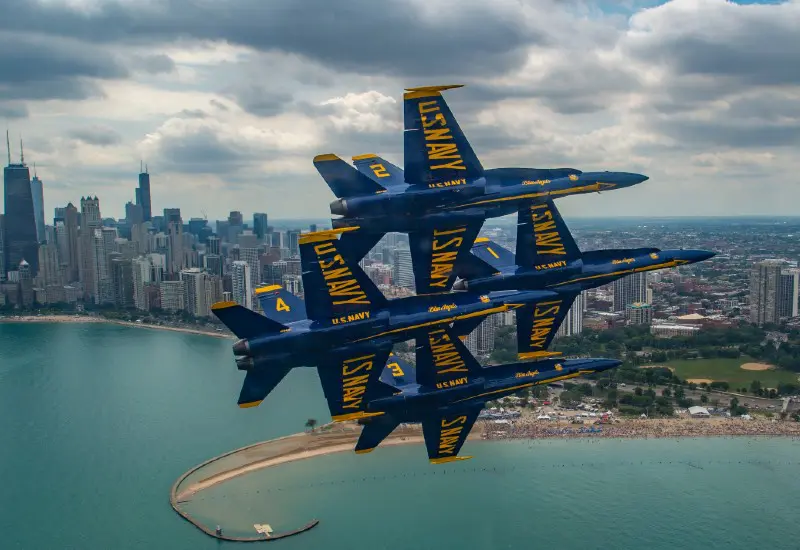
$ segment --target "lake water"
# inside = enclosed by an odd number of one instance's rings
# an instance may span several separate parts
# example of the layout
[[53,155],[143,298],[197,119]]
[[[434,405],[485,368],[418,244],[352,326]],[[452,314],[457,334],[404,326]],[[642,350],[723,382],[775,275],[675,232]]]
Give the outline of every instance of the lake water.
[[[423,446],[380,448],[367,456],[344,453],[255,472],[205,491],[188,505],[189,512],[234,531],[248,532],[253,523],[269,523],[278,530],[300,526],[313,517],[321,520],[319,527],[297,537],[274,543],[284,549],[484,549],[550,547],[569,550],[640,548],[797,549],[800,543],[794,500],[800,492],[800,443],[789,439],[707,439],[627,441],[609,440],[467,443],[463,454],[474,454],[473,460],[437,467],[428,465]],[[0,477],[0,548],[49,549],[168,548],[182,550],[236,546],[212,540],[174,514],[168,503],[169,487],[182,472],[210,457],[250,443],[302,430],[307,418],[329,421],[315,370],[297,368],[259,408],[242,410],[235,405],[243,374],[235,369],[228,340],[170,332],[93,324],[0,324]]]

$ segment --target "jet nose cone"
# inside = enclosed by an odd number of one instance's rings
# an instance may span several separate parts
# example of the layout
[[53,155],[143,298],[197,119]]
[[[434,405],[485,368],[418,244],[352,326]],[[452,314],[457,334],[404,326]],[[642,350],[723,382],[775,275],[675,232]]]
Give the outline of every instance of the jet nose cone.
[[715,256],[716,254],[715,252],[703,250],[685,250],[684,253],[687,259],[692,263],[699,262],[709,259]]
[[598,371],[603,371],[618,367],[622,364],[622,361],[614,359],[596,359],[593,368]]
[[629,186],[638,184],[648,180],[650,178],[647,176],[642,174],[632,173],[618,173],[618,179],[621,186]]
[[463,291],[467,290],[468,285],[467,281],[463,279],[459,279],[453,284],[452,289],[455,291]]

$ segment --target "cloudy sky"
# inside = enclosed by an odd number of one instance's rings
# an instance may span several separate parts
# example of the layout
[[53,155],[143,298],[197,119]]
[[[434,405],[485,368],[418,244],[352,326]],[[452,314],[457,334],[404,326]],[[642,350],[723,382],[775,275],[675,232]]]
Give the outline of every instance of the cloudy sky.
[[87,194],[98,195],[104,216],[124,216],[124,203],[133,199],[140,159],[147,161],[153,182],[153,209],[180,206],[185,219],[206,212],[210,219],[225,219],[229,210],[266,211],[274,218],[327,216],[332,195],[312,166],[313,155],[332,152],[346,158],[370,151],[402,165],[402,90],[409,86],[460,83],[468,85],[445,95],[485,167],[522,166],[634,171],[652,178],[636,188],[559,201],[564,216],[800,214],[800,0],[732,3],[721,0],[636,1],[522,0],[23,0],[3,0],[0,21],[0,124],[10,130],[16,158],[20,134],[25,140],[25,157],[45,182],[46,211]]

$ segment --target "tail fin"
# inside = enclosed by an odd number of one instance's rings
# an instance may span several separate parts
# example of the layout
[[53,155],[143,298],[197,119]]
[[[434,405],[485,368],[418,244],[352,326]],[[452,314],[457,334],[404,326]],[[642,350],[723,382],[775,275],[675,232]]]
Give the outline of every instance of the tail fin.
[[243,339],[247,339],[266,334],[279,332],[288,328],[281,323],[259,314],[240,305],[235,302],[228,301],[215,303],[211,308],[215,316],[239,338]]
[[369,195],[386,191],[384,187],[363,174],[334,154],[323,154],[315,157],[313,161],[317,170],[335,195],[339,198],[348,198],[356,196]]
[[417,338],[416,357],[417,381],[421,386],[432,389],[445,389],[466,384],[483,375],[483,369],[459,338],[452,328],[436,328]]
[[352,157],[353,162],[360,173],[368,177],[382,186],[389,187],[400,185],[405,186],[404,173],[401,168],[375,154],[365,154]]
[[384,370],[391,347],[378,348],[374,353],[366,354],[362,352],[343,356],[333,356],[318,365],[318,372],[325,396],[329,406],[331,416],[334,421],[354,420],[384,414],[382,413],[366,413],[367,405],[370,400],[395,394],[392,387],[380,382],[379,378]]
[[388,302],[385,297],[354,260],[340,248],[337,235],[352,228],[301,234],[299,241],[303,283],[306,299],[306,312],[309,319],[316,321],[329,321],[335,324],[371,318],[369,312],[387,307]]
[[577,293],[561,293],[557,299],[550,299],[537,303],[527,304],[516,310],[518,353],[519,359],[538,359],[560,355],[562,352],[553,352],[547,351],[564,319],[575,300]]
[[381,416],[370,418],[366,421],[356,445],[355,450],[357,454],[367,453],[373,451],[385,438],[389,436],[400,423],[396,418],[387,414]]
[[409,183],[428,185],[449,180],[458,181],[462,184],[482,176],[484,171],[482,166],[443,97],[441,91],[461,86],[459,85],[448,86],[433,86],[407,89],[404,95],[404,138],[405,180]]
[[392,353],[386,363],[386,367],[381,374],[380,381],[391,386],[396,387],[410,385],[416,383],[416,370],[415,366]]
[[475,238],[475,243],[472,249],[472,254],[490,266],[497,272],[501,271],[505,268],[516,266],[515,256],[509,251],[498,244],[484,237]]
[[255,291],[265,316],[275,321],[286,324],[301,320],[306,318],[305,304],[301,299],[291,293],[283,287],[279,285],[270,285],[257,288]]
[[515,259],[518,266],[530,268],[548,269],[554,267],[566,267],[569,262],[581,259],[581,253],[576,243],[564,221],[552,200],[548,200],[544,203],[520,207],[518,214],[517,242]]

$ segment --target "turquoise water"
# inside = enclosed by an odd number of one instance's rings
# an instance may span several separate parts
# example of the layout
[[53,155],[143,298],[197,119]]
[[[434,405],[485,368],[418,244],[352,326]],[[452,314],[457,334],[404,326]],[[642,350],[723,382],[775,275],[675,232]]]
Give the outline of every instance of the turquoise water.
[[[800,534],[793,502],[800,489],[800,443],[787,439],[617,440],[468,443],[464,451],[475,456],[473,460],[437,468],[428,465],[421,446],[383,447],[366,456],[344,453],[252,473],[203,492],[187,506],[190,512],[234,531],[251,529],[252,523],[269,523],[278,530],[295,527],[314,517],[322,520],[318,527],[300,537],[273,543],[287,549],[485,549],[549,547],[570,550],[641,548],[797,549]],[[107,325],[0,325],[0,428],[4,437],[0,450],[0,510],[1,548],[50,549],[166,548],[186,550],[235,546],[210,539],[174,514],[168,504],[169,487],[184,470],[214,455],[253,442],[301,430],[308,417],[328,421],[315,371],[298,368],[260,408],[240,411],[235,404],[243,375],[234,369],[229,340]]]

